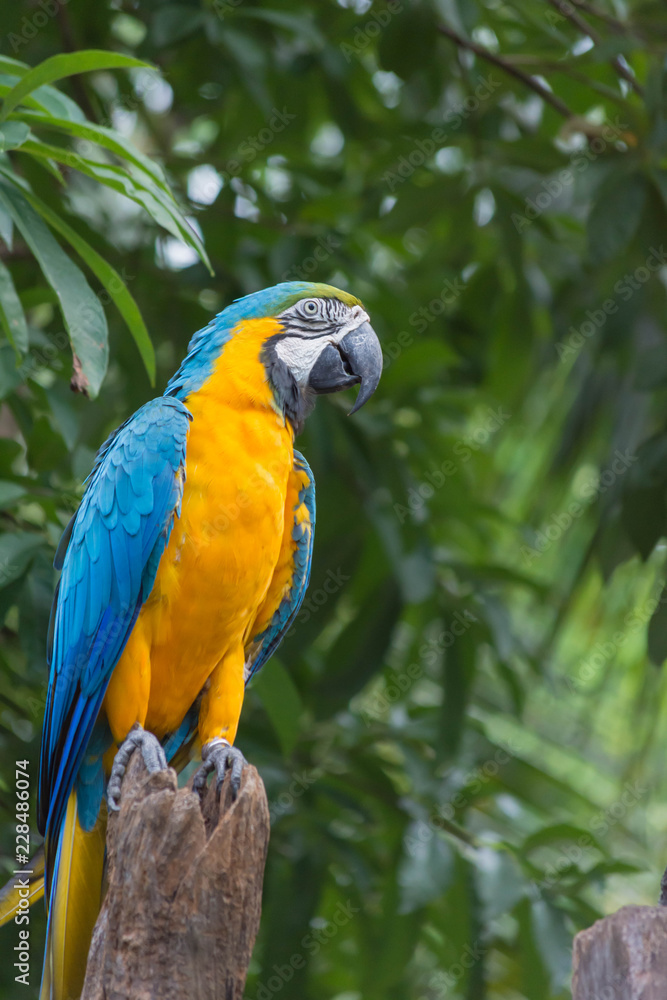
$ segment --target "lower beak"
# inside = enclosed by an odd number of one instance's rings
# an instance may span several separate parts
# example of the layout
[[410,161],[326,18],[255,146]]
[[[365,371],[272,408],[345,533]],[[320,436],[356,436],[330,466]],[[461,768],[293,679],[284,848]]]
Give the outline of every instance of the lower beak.
[[308,384],[318,394],[330,393],[342,390],[356,384],[360,384],[360,389],[350,415],[359,410],[375,391],[379,383],[383,366],[383,359],[379,340],[369,323],[365,322],[356,329],[345,335],[338,344],[328,344],[320,354],[310,373]]

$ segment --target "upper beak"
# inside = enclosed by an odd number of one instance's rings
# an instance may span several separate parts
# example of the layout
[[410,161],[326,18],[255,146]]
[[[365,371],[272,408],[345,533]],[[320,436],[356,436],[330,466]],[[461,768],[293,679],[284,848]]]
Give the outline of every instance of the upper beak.
[[316,393],[329,393],[339,391],[360,382],[360,387],[356,401],[350,412],[350,416],[361,408],[375,391],[379,383],[383,366],[382,350],[376,334],[368,322],[364,322],[357,328],[344,336],[338,344],[328,344],[320,354],[310,373],[308,384]]

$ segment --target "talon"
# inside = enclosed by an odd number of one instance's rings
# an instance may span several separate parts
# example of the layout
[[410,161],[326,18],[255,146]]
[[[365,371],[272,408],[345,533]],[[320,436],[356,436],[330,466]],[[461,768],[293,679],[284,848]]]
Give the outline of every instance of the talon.
[[120,807],[119,802],[122,782],[127,766],[133,753],[138,747],[141,751],[142,758],[149,773],[155,773],[167,768],[167,762],[163,747],[157,738],[137,723],[133,726],[128,735],[117,751],[113,764],[107,787],[107,803],[110,811],[119,811]]
[[215,770],[216,774],[216,788],[218,797],[226,774],[230,770],[230,781],[233,797],[236,798],[240,789],[242,771],[247,762],[243,754],[238,748],[234,747],[224,738],[216,738],[202,746],[202,764],[195,774],[192,786],[194,790],[202,799],[206,791],[208,775]]

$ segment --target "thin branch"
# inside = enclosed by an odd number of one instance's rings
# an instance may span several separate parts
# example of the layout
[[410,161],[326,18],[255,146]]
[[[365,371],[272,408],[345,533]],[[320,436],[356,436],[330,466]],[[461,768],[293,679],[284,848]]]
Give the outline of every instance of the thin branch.
[[590,16],[595,17],[605,22],[616,34],[625,35],[629,33],[638,33],[633,26],[622,21],[586,0],[572,0],[573,4],[578,7],[587,12]]
[[627,108],[629,100],[618,89],[614,90],[611,86],[592,80],[583,73],[564,61],[545,61],[543,57],[526,54],[514,54],[505,58],[513,65],[534,67],[541,72],[549,72],[563,75],[589,88],[607,99]]
[[567,119],[575,117],[574,113],[563,101],[544,86],[541,82],[482,46],[460,35],[448,26],[441,23],[436,26],[440,33],[451,40],[460,48],[470,51],[519,81],[524,85],[536,93],[548,104],[560,114]]
[[[603,39],[594,28],[590,26],[586,20],[574,10],[570,4],[563,4],[562,0],[546,0],[550,5],[573,24],[596,45],[602,44]],[[639,96],[643,96],[643,88],[635,79],[634,75],[618,56],[614,56],[609,61],[612,67],[619,76],[626,81]]]

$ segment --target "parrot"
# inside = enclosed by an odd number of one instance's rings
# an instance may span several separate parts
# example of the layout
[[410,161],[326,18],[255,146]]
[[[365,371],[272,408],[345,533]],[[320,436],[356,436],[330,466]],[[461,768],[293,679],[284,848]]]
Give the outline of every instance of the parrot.
[[[108,437],[97,453],[79,507],[65,529],[53,562],[60,575],[54,596],[47,646],[49,676],[40,758],[37,825],[44,838],[43,861],[34,865],[29,901],[46,896],[47,932],[40,1000],[74,1000],[81,992],[92,931],[102,902],[107,812],[119,809],[123,774],[132,753],[140,752],[150,773],[166,767],[185,751],[202,760],[192,782],[193,792],[202,794],[213,771],[219,789],[228,771],[233,794],[237,794],[246,760],[235,742],[246,685],[275,651],[297,615],[309,582],[316,515],[314,478],[306,460],[293,444],[318,396],[359,385],[354,414],[378,388],[383,366],[382,349],[361,301],[347,292],[319,282],[289,281],[236,299],[191,338],[186,356],[161,396],[149,401]],[[0,901],[0,923],[16,913],[17,899],[8,888]]]

